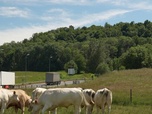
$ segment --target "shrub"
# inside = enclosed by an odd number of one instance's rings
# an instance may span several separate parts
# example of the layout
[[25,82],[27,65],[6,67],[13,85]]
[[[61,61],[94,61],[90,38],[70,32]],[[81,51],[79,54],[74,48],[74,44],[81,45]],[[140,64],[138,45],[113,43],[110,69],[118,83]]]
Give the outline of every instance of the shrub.
[[110,69],[108,65],[109,64],[104,63],[100,63],[97,67],[96,70],[97,75],[98,74],[102,74],[106,73],[110,71]]
[[68,69],[69,68],[74,68],[76,72],[78,70],[77,63],[76,65],[75,61],[72,60],[68,62],[64,65],[65,72],[66,71],[67,73]]

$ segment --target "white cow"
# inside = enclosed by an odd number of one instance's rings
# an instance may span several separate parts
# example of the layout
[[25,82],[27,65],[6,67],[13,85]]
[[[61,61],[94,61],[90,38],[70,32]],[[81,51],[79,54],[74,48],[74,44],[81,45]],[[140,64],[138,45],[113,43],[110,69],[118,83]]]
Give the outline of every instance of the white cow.
[[36,100],[31,103],[32,109],[32,114],[38,114],[41,108],[42,108],[42,114],[44,114],[46,110],[53,110],[53,112],[54,114],[58,113],[54,110],[58,107],[67,107],[71,105],[73,105],[75,109],[75,110],[74,114],[80,114],[81,110],[81,104],[83,104],[83,103],[87,106],[89,107],[90,106],[88,102],[86,100],[84,96],[82,91],[80,89],[74,88],[56,88],[52,89],[48,89],[42,93],[40,97]]
[[18,102],[19,100],[18,96],[17,96],[15,91],[11,91],[6,89],[2,89],[1,87],[0,92],[0,102],[1,114],[4,114],[4,112],[8,105],[13,102]]
[[32,100],[38,99],[41,94],[47,89],[44,88],[37,88],[33,90],[32,93],[32,98],[31,96]]
[[108,108],[108,114],[110,114],[112,101],[112,93],[109,89],[105,88],[103,89],[101,89],[97,90],[97,91],[94,98],[95,104],[97,108],[97,114],[101,113],[100,112],[99,113],[100,109],[102,109],[102,114],[104,114],[105,107],[107,104]]
[[[32,101],[39,98],[42,93],[47,89],[45,88],[39,88],[39,87],[35,89],[32,91],[32,97],[31,95]],[[31,105],[28,110],[29,111],[33,110],[32,109]],[[50,110],[49,113],[50,114]],[[56,110],[57,112],[57,109]]]
[[90,107],[88,109],[88,114],[92,114],[93,109],[94,105],[94,99],[95,91],[92,89],[86,89],[82,90],[85,97],[87,101],[90,105]]

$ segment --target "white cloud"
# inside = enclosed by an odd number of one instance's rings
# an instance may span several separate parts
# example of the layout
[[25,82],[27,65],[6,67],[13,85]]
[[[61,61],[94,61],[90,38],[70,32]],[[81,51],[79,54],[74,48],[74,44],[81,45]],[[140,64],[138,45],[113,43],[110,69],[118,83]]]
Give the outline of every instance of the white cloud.
[[122,5],[126,5],[128,2],[128,0],[112,0],[112,3],[119,6]]
[[21,28],[16,28],[5,30],[0,31],[0,37],[1,35],[0,44],[1,45],[5,42],[11,42],[12,40],[15,41],[15,42],[24,40],[25,38],[29,39],[34,33],[43,32],[61,27],[68,27],[69,25],[73,25],[75,27],[80,27],[85,26],[89,24],[95,24],[93,23],[102,21],[107,20],[116,16],[122,15],[131,11],[127,10],[109,10],[109,11],[98,13],[87,15],[86,15],[80,19],[76,20],[77,19],[65,18],[59,18],[62,20],[57,20],[57,22],[53,21],[52,24],[50,21],[47,25],[37,26],[33,26]]
[[47,12],[52,15],[53,14],[54,14],[57,15],[55,14],[60,15],[60,17],[66,17],[70,14],[68,12],[62,9],[52,9]]
[[15,7],[0,7],[0,16],[14,17],[19,17],[26,18],[30,15],[29,14],[27,10],[22,10]]
[[7,3],[8,4],[12,4],[27,5],[31,5],[29,6],[34,5],[38,5],[51,3],[52,4],[60,4],[64,5],[62,4],[68,5],[66,4],[71,5],[86,5],[91,4],[89,3],[93,1],[91,0],[0,0],[0,2]]
[[82,26],[92,24],[96,22],[99,22],[107,20],[113,18],[113,17],[122,15],[126,13],[131,12],[131,10],[109,10],[109,11],[93,14],[91,14],[86,16],[82,19],[78,20],[78,23],[77,21],[78,24],[73,24],[76,26]]
[[98,2],[104,3],[105,2],[109,2],[111,0],[95,0]]
[[42,20],[50,22],[54,21],[57,22],[59,20],[61,24],[61,19],[63,23],[63,20],[70,19],[70,13],[69,12],[62,9],[51,9],[50,11],[49,9],[45,15],[41,17]]
[[[30,17],[33,19],[31,23],[32,23],[32,25],[28,27],[18,28],[14,28],[0,31],[0,45],[1,45],[5,42],[17,41],[21,41],[25,39],[25,38],[29,39],[34,33],[43,32],[61,27],[69,27],[67,26],[72,25],[75,27],[79,27],[86,26],[100,22],[104,22],[109,20],[113,18],[114,17],[124,15],[124,14],[138,10],[152,10],[152,5],[146,2],[141,2],[135,1],[137,2],[131,2],[131,0],[80,0],[42,0],[44,1],[36,0],[13,0],[15,4],[20,4],[32,5],[32,4],[36,5],[40,3],[44,3],[39,5],[43,5],[46,3],[53,5],[51,4],[56,4],[57,8],[49,10],[45,8],[43,12],[39,15],[38,13],[33,15],[34,16],[30,15],[30,10],[26,9],[27,8],[24,9],[25,5],[22,9],[15,7],[0,7],[0,16],[15,17],[19,17],[26,18]],[[100,5],[101,3],[101,7],[106,4],[106,6],[110,4],[111,10],[99,12],[100,10],[104,10],[102,8],[98,10],[98,13],[92,13],[86,10],[83,11],[83,10],[78,13],[76,12],[77,13],[71,12],[75,9],[70,10],[67,6],[65,9],[60,9],[60,6],[69,5],[91,5],[96,8],[96,4]],[[34,19],[42,26],[34,26],[33,21]],[[0,1],[7,2],[8,4],[12,3],[13,4],[12,0],[0,0]],[[115,7],[119,6],[122,8],[120,9],[112,9]],[[40,19],[43,20],[43,26],[39,21]],[[26,25],[30,25],[30,21],[29,23],[26,23]],[[111,5],[114,6],[114,7],[111,7]],[[33,12],[31,13],[34,13],[34,9]],[[47,10],[49,11],[45,12]]]
[[96,0],[97,3],[112,4],[114,6],[118,7],[118,6],[124,9],[128,9],[136,11],[137,10],[152,10],[152,6],[150,2],[147,0],[143,1],[139,0],[133,0],[135,1],[129,0]]
[[101,3],[101,4],[105,3],[103,4],[112,4],[112,5],[124,7],[124,5],[127,9],[127,7],[133,5],[131,6],[136,5],[134,6],[138,5],[142,4],[140,5],[147,4],[149,8],[150,4],[149,3],[150,0],[149,1],[147,0],[143,1],[141,0],[0,0],[0,2],[2,2],[7,4],[16,5],[14,4],[23,5],[28,5],[32,6],[37,5],[43,5],[51,3],[52,4],[70,5],[92,5]]
[[20,28],[15,28],[11,29],[3,30],[0,31],[0,38],[1,36],[0,41],[0,45],[4,44],[5,43],[10,43],[11,41],[20,42],[24,40],[24,39],[28,39],[31,38],[34,33],[44,32],[54,29],[61,27],[65,27],[67,23],[65,24],[60,23],[56,24],[57,23],[52,23],[50,26],[50,24],[39,26],[32,26]]
[[[72,16],[68,13],[62,10],[58,9],[56,10],[50,10],[50,12],[58,11],[62,13],[60,14],[59,14],[54,17],[55,16],[46,17],[46,18],[49,24],[50,23],[52,26],[52,24],[61,25],[65,26],[72,25],[76,27],[85,26],[96,23],[97,22],[101,22],[112,18],[116,16],[119,16],[125,14],[129,12],[131,12],[134,10],[128,10],[116,9],[110,10],[103,12],[96,13],[92,14],[87,14],[83,16],[80,17],[82,18],[76,19],[77,18],[73,19],[71,18]],[[52,22],[53,20],[53,23],[50,22]],[[62,14],[64,15],[61,15]],[[62,24],[63,23],[65,24]]]
[[45,29],[42,27],[36,26],[38,27],[34,26],[32,27],[28,27],[20,28],[16,28],[5,30],[2,31],[1,29],[0,34],[1,38],[0,41],[0,45],[2,45],[4,43],[10,43],[8,42],[15,41],[16,42],[21,41],[25,39],[30,39],[28,38],[32,37],[33,34],[37,32],[43,32]]
[[129,0],[96,0],[97,3],[114,4],[112,5],[123,7],[125,8],[138,9],[146,10],[147,9],[151,10],[152,9],[152,5],[148,2],[148,0],[143,1],[141,0],[133,0],[135,1]]
[[118,5],[119,6],[124,5],[130,1],[126,0],[96,0],[97,3],[104,3]]
[[91,2],[89,1],[91,0],[47,0],[45,1],[57,4],[64,4],[77,5],[86,5]]
[[131,8],[137,10],[152,10],[152,5],[147,2],[140,2],[138,3],[132,3],[131,5],[131,3],[128,5],[130,9]]

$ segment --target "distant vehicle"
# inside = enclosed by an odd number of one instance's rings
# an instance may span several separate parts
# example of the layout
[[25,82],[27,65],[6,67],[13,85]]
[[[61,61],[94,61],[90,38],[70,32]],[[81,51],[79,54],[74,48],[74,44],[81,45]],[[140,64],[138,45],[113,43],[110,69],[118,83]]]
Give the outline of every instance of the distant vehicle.
[[46,74],[45,83],[48,85],[57,85],[61,84],[60,75],[60,73],[56,72],[47,72]]
[[2,88],[6,88],[6,89],[10,88],[14,88],[15,84],[15,72],[10,72],[0,71],[0,85]]

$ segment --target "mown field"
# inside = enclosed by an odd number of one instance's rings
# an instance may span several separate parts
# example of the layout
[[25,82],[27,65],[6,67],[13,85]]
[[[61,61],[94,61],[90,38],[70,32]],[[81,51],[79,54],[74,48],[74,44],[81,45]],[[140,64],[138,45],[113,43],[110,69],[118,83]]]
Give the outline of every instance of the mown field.
[[[16,71],[15,73],[16,77],[15,82],[16,80],[16,84],[27,84],[41,82],[45,82],[45,73],[47,72],[24,72]],[[83,78],[87,79],[91,79],[92,74],[88,73],[89,74],[78,74],[70,76],[65,72],[63,71],[58,72],[60,73],[61,80],[68,80],[81,79],[85,79]]]
[[[107,87],[108,88],[113,92],[113,102],[112,107],[111,114],[152,114],[152,69],[148,69],[144,68],[146,69],[131,70],[115,71],[102,75],[98,77],[94,78],[94,80],[88,80],[84,83],[79,84],[75,85],[69,85],[66,87],[74,87],[91,88],[95,90],[95,91],[101,88]],[[59,114],[73,114],[73,107],[70,106],[68,109],[64,108],[59,108],[58,111]],[[91,74],[81,74],[81,75],[69,77],[74,79],[76,78],[80,78],[84,76],[85,78],[90,79],[91,79]],[[6,109],[6,114],[15,114],[15,113],[12,109],[8,109],[7,111]],[[26,89],[27,93],[30,95],[32,90],[33,89]],[[132,90],[132,101],[130,98],[130,90]],[[96,109],[94,107],[93,114],[95,114]],[[82,109],[82,114],[85,114],[84,109]],[[25,114],[31,114],[26,110]],[[66,77],[67,76],[62,76],[65,78],[63,78],[65,81]],[[39,74],[43,75],[40,73],[37,73],[37,77]],[[34,79],[32,76],[31,79]],[[37,80],[35,81],[39,81],[41,80]]]

